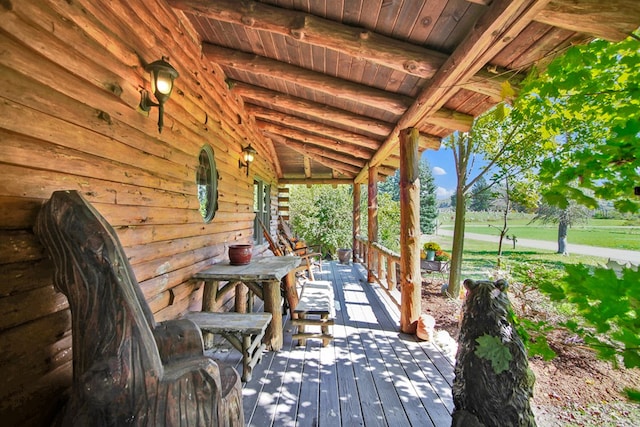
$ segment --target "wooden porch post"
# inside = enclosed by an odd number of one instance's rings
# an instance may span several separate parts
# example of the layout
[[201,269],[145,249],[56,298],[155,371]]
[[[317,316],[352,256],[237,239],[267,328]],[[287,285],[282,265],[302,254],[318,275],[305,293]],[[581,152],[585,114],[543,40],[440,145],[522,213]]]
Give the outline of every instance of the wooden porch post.
[[415,334],[417,326],[417,321],[421,313],[421,286],[420,255],[420,192],[418,147],[419,131],[414,128],[402,130],[399,135],[400,143],[400,207],[401,215],[400,236],[401,258],[400,270],[401,274],[401,308],[400,328],[403,333]]
[[361,188],[359,183],[353,183],[353,236],[352,257],[352,262],[357,262],[359,254],[357,253],[357,249],[359,245],[357,241],[357,237],[360,232],[361,223],[360,219],[361,211],[360,213],[361,193]]
[[374,252],[370,248],[371,244],[377,241],[378,235],[378,205],[377,201],[378,183],[378,168],[370,166],[368,170],[368,241],[369,247],[367,259],[368,282],[375,282],[375,276],[373,272],[375,265]]

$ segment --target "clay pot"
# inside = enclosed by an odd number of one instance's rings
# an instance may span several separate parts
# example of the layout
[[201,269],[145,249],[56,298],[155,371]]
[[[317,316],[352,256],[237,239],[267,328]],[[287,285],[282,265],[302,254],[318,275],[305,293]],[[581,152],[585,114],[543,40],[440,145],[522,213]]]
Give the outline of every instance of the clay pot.
[[337,250],[338,259],[340,264],[347,264],[351,261],[352,249],[342,248]]
[[244,265],[249,264],[251,260],[253,246],[249,244],[237,244],[235,245],[230,245],[228,249],[228,254],[231,265]]

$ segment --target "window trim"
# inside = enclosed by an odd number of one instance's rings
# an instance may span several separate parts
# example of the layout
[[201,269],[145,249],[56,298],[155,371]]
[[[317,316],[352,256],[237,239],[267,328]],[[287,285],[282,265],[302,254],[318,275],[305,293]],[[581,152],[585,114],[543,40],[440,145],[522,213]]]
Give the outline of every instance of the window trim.
[[[198,168],[196,172],[196,177],[197,197],[200,205],[202,204],[200,192],[201,186],[206,187],[210,185],[211,189],[210,194],[207,195],[207,201],[210,207],[205,208],[205,211],[200,207],[199,211],[205,223],[210,223],[213,219],[218,209],[218,175],[213,148],[209,144],[205,144],[201,148],[198,159]],[[208,174],[206,170],[208,165],[203,165],[202,159],[204,154],[209,164]],[[206,184],[201,184],[203,169],[206,174]]]

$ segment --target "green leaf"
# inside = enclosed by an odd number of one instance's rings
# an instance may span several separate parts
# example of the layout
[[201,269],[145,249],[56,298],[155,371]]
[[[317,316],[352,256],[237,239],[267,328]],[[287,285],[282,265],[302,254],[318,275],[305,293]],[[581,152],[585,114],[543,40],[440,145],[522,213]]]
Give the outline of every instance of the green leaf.
[[640,402],[640,390],[629,388],[625,388],[624,390],[628,398],[633,401]]
[[475,351],[476,356],[484,359],[490,361],[493,369],[497,375],[509,369],[509,363],[512,359],[512,356],[508,347],[503,344],[500,338],[486,334],[476,339],[478,345]]

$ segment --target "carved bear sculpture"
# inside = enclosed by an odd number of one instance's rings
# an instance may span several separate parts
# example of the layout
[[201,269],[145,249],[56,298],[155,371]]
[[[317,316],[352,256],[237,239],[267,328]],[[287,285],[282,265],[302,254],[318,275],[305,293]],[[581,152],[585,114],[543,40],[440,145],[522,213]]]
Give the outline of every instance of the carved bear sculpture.
[[530,399],[533,395],[534,374],[529,368],[525,349],[512,321],[510,303],[506,293],[507,282],[503,280],[492,281],[475,281],[468,279],[463,282],[467,290],[463,312],[455,370],[453,389],[454,408],[452,423],[452,427],[495,426],[505,427],[510,426],[527,427],[536,426],[535,419],[530,406]]

